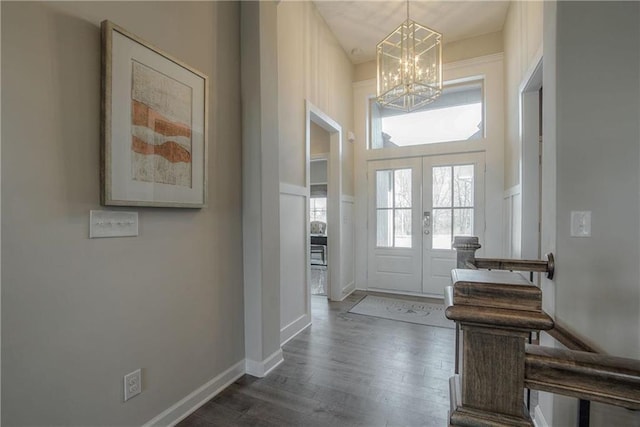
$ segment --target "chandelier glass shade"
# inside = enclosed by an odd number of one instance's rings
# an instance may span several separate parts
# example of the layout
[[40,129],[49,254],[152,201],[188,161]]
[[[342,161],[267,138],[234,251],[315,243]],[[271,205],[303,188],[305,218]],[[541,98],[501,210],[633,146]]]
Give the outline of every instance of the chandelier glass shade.
[[441,34],[411,20],[407,10],[407,20],[403,23],[377,45],[377,100],[380,105],[409,112],[417,109],[435,100],[442,93],[442,69]]

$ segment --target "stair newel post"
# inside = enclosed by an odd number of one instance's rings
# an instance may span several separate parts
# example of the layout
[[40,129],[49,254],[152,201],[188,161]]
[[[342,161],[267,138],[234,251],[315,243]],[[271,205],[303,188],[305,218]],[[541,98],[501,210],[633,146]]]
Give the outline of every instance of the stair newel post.
[[452,271],[453,287],[453,303],[446,311],[446,316],[455,321],[462,329],[462,367],[460,376],[454,376],[450,382],[452,389],[452,404],[449,424],[459,426],[481,425],[486,426],[529,426],[533,425],[524,403],[525,373],[525,344],[532,331],[547,330],[553,327],[553,321],[541,308],[541,291],[518,273],[457,269]]
[[474,236],[455,236],[452,247],[457,251],[457,268],[470,268],[469,266],[475,263],[475,252],[482,247],[479,243],[479,238]]

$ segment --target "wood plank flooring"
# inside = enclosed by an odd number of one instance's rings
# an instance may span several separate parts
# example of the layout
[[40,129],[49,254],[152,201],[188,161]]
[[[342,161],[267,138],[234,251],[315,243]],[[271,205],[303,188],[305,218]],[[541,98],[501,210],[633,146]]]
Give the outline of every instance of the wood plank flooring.
[[366,293],[357,291],[340,303],[329,302],[323,297],[312,297],[313,325],[283,347],[284,362],[264,378],[260,379],[245,375],[180,423],[179,427],[217,426],[447,426],[448,394],[448,379],[454,371],[454,330],[407,323],[347,313]]

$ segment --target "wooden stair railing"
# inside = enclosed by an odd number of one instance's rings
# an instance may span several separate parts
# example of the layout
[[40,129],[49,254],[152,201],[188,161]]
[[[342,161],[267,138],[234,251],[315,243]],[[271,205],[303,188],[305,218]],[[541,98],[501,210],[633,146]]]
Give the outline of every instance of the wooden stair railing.
[[[524,272],[529,272],[529,279],[532,283],[534,279],[533,272],[547,273],[547,279],[553,279],[555,269],[555,260],[552,252],[546,255],[547,261],[536,260],[476,258],[475,253],[481,246],[477,237],[461,236],[455,236],[453,246],[457,251],[457,268],[496,270],[502,270]],[[545,332],[570,350],[604,354],[571,331],[556,323],[553,328]],[[588,427],[590,415],[590,401],[581,399],[578,407],[579,427]],[[455,374],[459,373],[458,355],[459,351],[459,326],[456,324],[456,357]],[[445,290],[445,299],[447,306],[452,305],[452,296],[447,300],[448,294],[452,294],[452,290]],[[526,405],[530,403],[528,397]],[[530,337],[529,343],[533,342]]]
[[589,401],[596,401],[635,410],[640,410],[640,361],[635,360],[592,353],[544,347],[533,345],[527,345],[525,349],[525,387],[532,389],[570,396]]
[[545,332],[570,350],[604,354],[602,351],[597,349],[577,335],[555,322],[554,328]]
[[555,265],[554,257],[552,253],[546,255],[547,260],[498,259],[494,258],[476,258],[475,252],[481,248],[478,237],[464,236],[454,236],[453,248],[457,251],[457,268],[496,270],[527,272],[533,273],[536,272],[543,273],[547,273],[547,278],[552,279],[554,275]]
[[490,271],[457,269],[452,271],[453,286],[447,292],[451,304],[446,310],[446,316],[455,321],[464,333],[462,337],[462,375],[454,375],[450,381],[451,398],[450,425],[461,426],[529,426],[533,425],[524,401],[524,389],[528,388],[612,404],[631,409],[640,409],[640,361],[597,354],[527,345],[526,342],[531,331],[551,330],[555,322],[541,309],[542,295],[540,290],[517,273]]

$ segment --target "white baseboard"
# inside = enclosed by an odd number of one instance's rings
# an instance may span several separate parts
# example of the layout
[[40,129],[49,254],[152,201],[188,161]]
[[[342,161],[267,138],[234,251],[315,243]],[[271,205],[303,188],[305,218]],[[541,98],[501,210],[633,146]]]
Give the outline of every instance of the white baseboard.
[[549,427],[548,423],[547,423],[541,410],[539,405],[536,405],[535,409],[534,407],[533,422],[535,427]]
[[242,360],[191,393],[181,400],[170,407],[154,418],[143,425],[143,427],[160,426],[173,426],[194,412],[208,401],[245,374],[245,360]]
[[247,374],[260,378],[265,376],[279,365],[284,361],[282,349],[278,349],[278,350],[261,362],[254,361],[246,358],[245,370]]
[[288,342],[298,334],[308,327],[311,323],[311,318],[309,314],[304,314],[283,328],[281,330],[280,334],[281,346]]
[[342,301],[352,293],[356,290],[355,282],[351,282],[346,286],[342,288],[340,297],[338,298],[331,298],[331,301]]
[[343,288],[342,293],[342,299],[346,298],[348,296],[356,290],[355,282],[353,281]]

